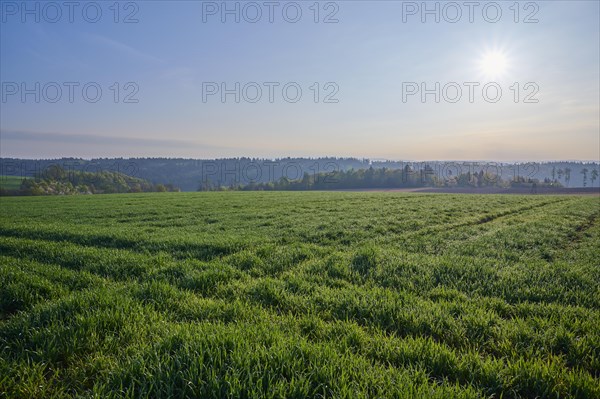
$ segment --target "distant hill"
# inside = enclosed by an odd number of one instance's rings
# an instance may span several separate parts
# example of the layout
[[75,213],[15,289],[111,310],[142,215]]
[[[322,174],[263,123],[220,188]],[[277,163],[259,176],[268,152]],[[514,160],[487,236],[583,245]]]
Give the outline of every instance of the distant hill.
[[537,163],[461,162],[432,161],[422,162],[374,160],[367,159],[326,157],[320,158],[293,158],[265,159],[243,157],[222,159],[138,158],[103,158],[87,160],[74,158],[48,159],[34,159],[0,158],[0,175],[26,177],[34,177],[44,175],[45,171],[57,166],[67,171],[93,172],[115,172],[145,180],[152,184],[170,184],[184,191],[192,191],[242,185],[279,182],[282,177],[291,181],[301,179],[306,174],[313,176],[320,174],[332,176],[339,172],[373,168],[395,170],[402,169],[409,165],[410,169],[419,174],[427,165],[439,179],[453,178],[462,174],[481,172],[496,174],[504,180],[519,178],[556,181],[565,187],[598,187],[600,181],[597,177],[600,167],[597,162],[575,162],[561,161]]

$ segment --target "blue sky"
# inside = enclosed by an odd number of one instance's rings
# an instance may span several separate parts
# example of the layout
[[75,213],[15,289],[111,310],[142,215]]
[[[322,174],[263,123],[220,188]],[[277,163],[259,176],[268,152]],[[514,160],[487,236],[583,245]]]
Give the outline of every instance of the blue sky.
[[[0,41],[2,94],[0,132],[0,156],[33,157],[165,156],[203,158],[237,156],[346,156],[414,160],[444,159],[461,160],[548,160],[565,159],[600,160],[599,1],[556,1],[520,2],[517,23],[512,2],[497,2],[503,15],[494,24],[496,6],[481,10],[492,2],[480,2],[469,22],[468,8],[458,1],[463,16],[455,24],[445,20],[455,17],[453,8],[442,13],[445,2],[440,2],[440,23],[430,14],[423,23],[420,10],[408,16],[411,6],[422,7],[422,2],[380,1],[319,2],[319,23],[314,23],[314,1],[297,2],[303,14],[295,24],[284,20],[283,1],[274,11],[272,24],[268,20],[268,8],[259,0],[262,17],[254,24],[243,19],[255,17],[247,2],[227,2],[229,8],[240,8],[240,23],[235,23],[233,14],[221,21],[222,2],[176,1],[120,2],[116,24],[113,2],[95,2],[83,13],[84,1],[74,10],[72,23],[63,2],[56,2],[63,15],[52,23],[56,11],[40,2],[3,2]],[[220,93],[202,98],[208,83],[233,89],[240,82],[240,103],[230,93],[222,103]],[[432,89],[440,83],[440,102],[430,93],[423,102],[419,93],[402,99],[408,83]],[[252,104],[241,93],[244,84],[255,82],[263,88],[260,100]],[[485,101],[481,87],[493,81],[503,91],[497,102]],[[285,102],[281,87],[291,82],[303,92],[296,103]],[[97,102],[88,102],[82,95],[82,86],[92,83],[103,91]],[[442,93],[442,88],[451,81],[462,87],[463,95],[458,102],[450,102],[453,91]],[[39,81],[40,102],[36,103],[34,93],[21,97],[23,85],[34,90]],[[468,101],[466,81],[476,83],[473,102]],[[275,83],[273,103],[269,101],[266,81]],[[66,83],[75,84],[73,102],[69,102]],[[338,23],[322,23],[325,16],[333,12]],[[336,103],[324,102],[324,96],[335,92]],[[62,87],[61,97],[55,103],[54,85]],[[137,23],[123,23],[123,19],[132,12]],[[22,6],[34,11],[23,22]],[[97,7],[103,12],[98,22],[92,23]],[[288,18],[294,18],[295,5],[288,5]],[[523,22],[533,12],[536,23]],[[137,103],[123,102],[128,93]],[[247,98],[255,96],[250,86]],[[35,22],[37,4],[40,21]]]

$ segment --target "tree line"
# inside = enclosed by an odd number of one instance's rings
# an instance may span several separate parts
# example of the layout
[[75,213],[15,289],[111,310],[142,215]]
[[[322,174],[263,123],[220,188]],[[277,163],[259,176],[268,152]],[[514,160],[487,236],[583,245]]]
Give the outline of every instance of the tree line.
[[476,188],[489,187],[562,187],[562,184],[549,178],[539,179],[517,176],[510,179],[503,179],[498,175],[481,170],[453,175],[449,172],[447,176],[439,177],[431,166],[427,165],[423,168],[417,170],[408,165],[400,169],[378,168],[353,169],[345,171],[337,171],[313,174],[305,173],[301,179],[291,179],[283,177],[273,182],[254,182],[247,184],[216,185],[211,182],[205,182],[199,186],[199,191],[216,191],[235,190],[239,191],[274,190],[321,190],[344,189],[385,189],[431,187],[472,187]]

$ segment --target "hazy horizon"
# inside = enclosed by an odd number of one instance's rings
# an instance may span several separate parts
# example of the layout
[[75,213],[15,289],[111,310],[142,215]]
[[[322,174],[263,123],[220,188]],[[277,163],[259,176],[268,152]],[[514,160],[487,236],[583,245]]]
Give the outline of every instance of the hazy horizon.
[[0,156],[1,159],[44,160],[77,159],[88,161],[96,159],[179,159],[197,161],[203,161],[233,159],[281,160],[286,158],[297,159],[326,159],[330,158],[347,159],[368,160],[371,162],[394,162],[417,163],[437,162],[442,163],[460,162],[471,163],[494,163],[494,162],[511,164],[526,163],[589,163],[600,164],[600,160],[596,159],[551,159],[543,160],[521,159],[510,160],[492,159],[421,159],[399,158],[394,159],[390,158],[375,158],[356,156],[333,155],[313,156],[307,155],[289,156],[285,155],[270,157],[256,157],[244,155],[235,155],[228,157],[207,157],[163,156],[126,156],[122,157],[110,156],[104,156],[84,157],[73,155],[64,155],[66,156],[48,157],[49,156],[38,157]]

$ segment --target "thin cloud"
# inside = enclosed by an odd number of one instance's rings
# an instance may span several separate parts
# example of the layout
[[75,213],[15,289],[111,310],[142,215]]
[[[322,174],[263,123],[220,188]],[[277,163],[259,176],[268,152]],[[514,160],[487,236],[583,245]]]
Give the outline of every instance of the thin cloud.
[[26,131],[4,130],[0,130],[0,137],[2,141],[27,141],[39,143],[56,143],[94,145],[127,146],[138,146],[154,148],[185,148],[196,147],[206,149],[222,150],[228,148],[224,147],[206,145],[201,143],[187,140],[143,138],[106,136],[81,134],[47,133]]
[[119,41],[103,36],[95,34],[86,34],[88,40],[93,43],[103,45],[107,47],[111,48],[119,52],[133,57],[143,59],[149,61],[160,63],[164,63],[164,60],[155,56],[145,53],[130,46]]

